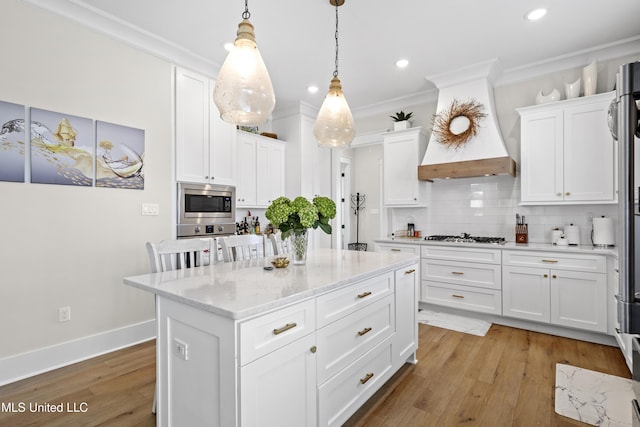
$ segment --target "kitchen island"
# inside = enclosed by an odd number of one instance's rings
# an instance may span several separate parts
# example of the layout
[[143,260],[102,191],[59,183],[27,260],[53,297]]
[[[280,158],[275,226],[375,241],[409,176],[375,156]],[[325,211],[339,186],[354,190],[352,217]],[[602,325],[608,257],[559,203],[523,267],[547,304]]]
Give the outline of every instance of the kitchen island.
[[311,426],[340,425],[350,416],[406,362],[414,362],[417,345],[417,305],[419,282],[418,257],[410,254],[380,253],[322,249],[309,252],[306,265],[267,270],[269,259],[242,261],[125,278],[124,283],[155,294],[157,326],[157,365],[158,425],[269,426]]

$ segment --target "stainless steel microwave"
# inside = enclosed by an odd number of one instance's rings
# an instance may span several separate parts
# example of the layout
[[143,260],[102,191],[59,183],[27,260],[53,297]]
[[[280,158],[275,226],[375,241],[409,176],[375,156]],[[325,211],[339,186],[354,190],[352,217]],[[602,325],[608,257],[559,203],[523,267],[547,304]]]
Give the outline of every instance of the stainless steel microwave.
[[178,183],[178,224],[204,224],[235,223],[235,187],[218,185],[204,184]]

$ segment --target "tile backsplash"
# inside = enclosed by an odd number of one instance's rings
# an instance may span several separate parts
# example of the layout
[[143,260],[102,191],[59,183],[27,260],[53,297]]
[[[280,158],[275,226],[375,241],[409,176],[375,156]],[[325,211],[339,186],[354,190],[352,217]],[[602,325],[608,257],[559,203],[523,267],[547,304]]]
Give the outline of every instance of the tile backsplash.
[[551,229],[572,224],[580,228],[580,244],[591,245],[591,219],[595,216],[605,216],[617,219],[617,205],[613,204],[602,205],[520,206],[520,179],[507,176],[493,176],[491,177],[433,181],[431,202],[428,208],[399,208],[391,209],[389,221],[390,228],[389,235],[396,230],[405,230],[408,223],[415,223],[415,230],[420,230],[422,236],[437,234],[453,234],[467,233],[474,235],[505,237],[507,241],[515,241],[516,213],[526,217],[524,222],[528,223],[529,243],[551,243]]

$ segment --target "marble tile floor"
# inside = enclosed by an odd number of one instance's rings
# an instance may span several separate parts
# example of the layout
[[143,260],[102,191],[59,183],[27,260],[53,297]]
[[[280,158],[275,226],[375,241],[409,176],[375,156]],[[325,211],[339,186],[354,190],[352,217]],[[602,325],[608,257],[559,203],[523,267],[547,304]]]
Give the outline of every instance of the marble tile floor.
[[437,327],[453,330],[479,336],[485,336],[485,335],[491,326],[491,323],[476,319],[445,313],[440,313],[429,310],[420,310],[418,314],[418,322]]
[[556,364],[555,407],[555,413],[595,426],[610,427],[632,427],[632,412],[631,401],[633,397],[632,382],[628,379],[563,364]]

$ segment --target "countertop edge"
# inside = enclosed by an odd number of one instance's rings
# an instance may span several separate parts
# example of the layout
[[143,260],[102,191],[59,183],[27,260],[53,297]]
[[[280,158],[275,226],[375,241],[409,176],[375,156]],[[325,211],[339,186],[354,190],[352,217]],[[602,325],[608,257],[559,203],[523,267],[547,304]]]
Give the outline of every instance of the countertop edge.
[[[211,303],[206,303],[179,295],[173,292],[147,285],[135,281],[136,277],[145,276],[147,275],[129,276],[122,279],[124,284],[178,302],[236,321],[243,320],[258,315],[321,295],[340,288],[374,277],[381,274],[385,274],[420,262],[420,257],[417,255],[402,254],[404,259],[401,259],[369,272],[359,274],[333,282],[317,288],[310,289],[290,295],[277,300],[268,302],[242,310],[229,310],[216,306]],[[210,268],[208,267],[195,267],[198,268]]]

